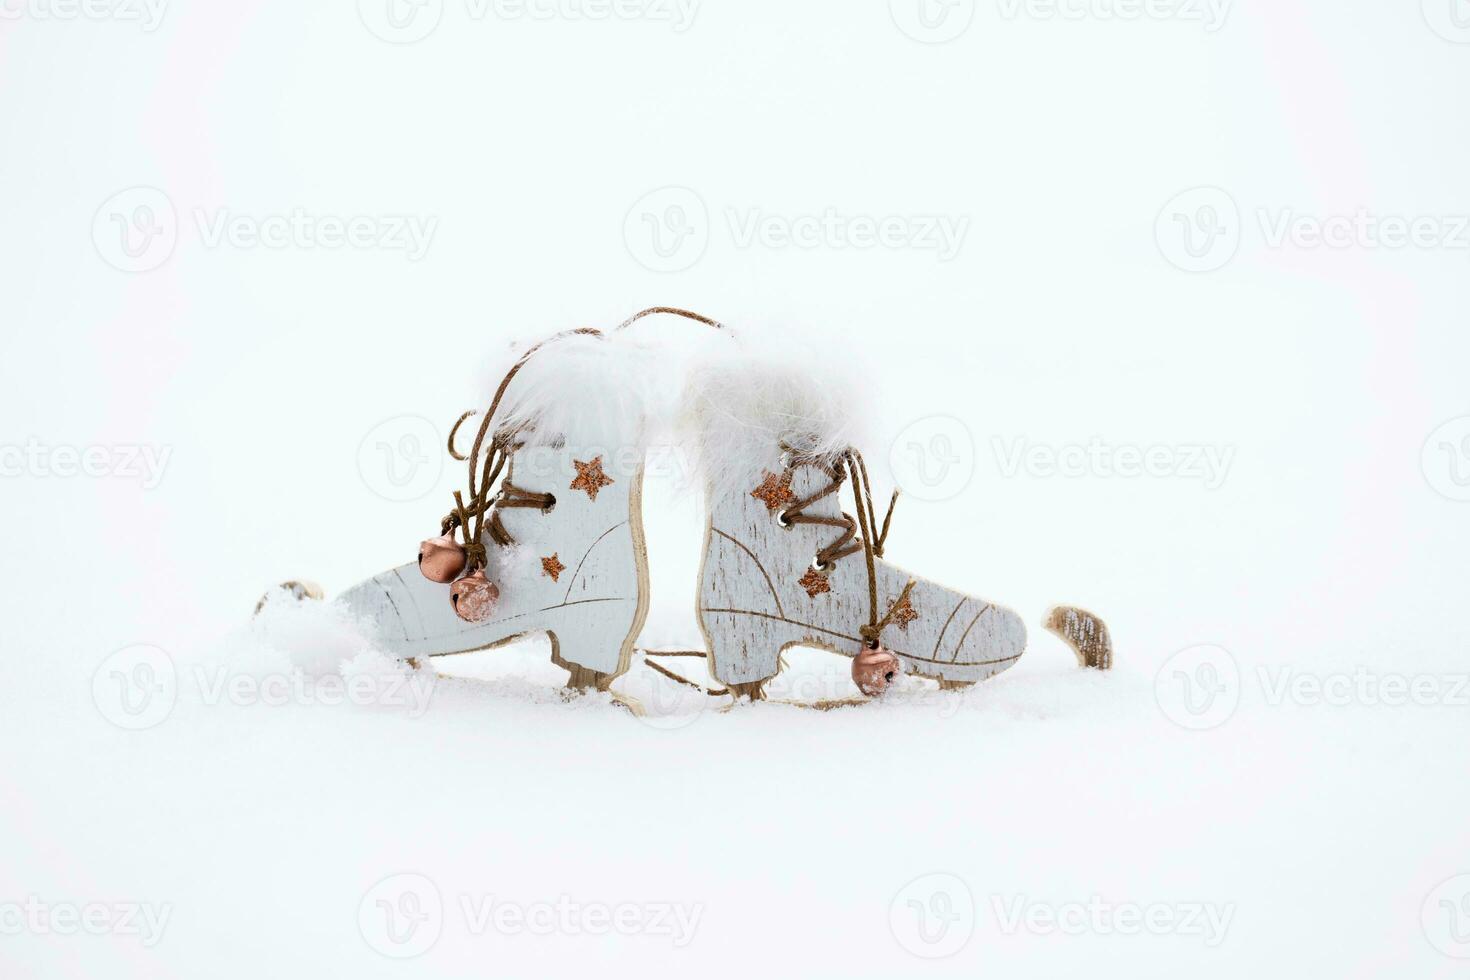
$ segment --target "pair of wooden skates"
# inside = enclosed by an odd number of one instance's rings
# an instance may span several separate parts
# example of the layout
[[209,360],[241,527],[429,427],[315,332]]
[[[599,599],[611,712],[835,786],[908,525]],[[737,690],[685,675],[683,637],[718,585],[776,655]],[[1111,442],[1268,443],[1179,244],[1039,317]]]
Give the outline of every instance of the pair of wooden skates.
[[[557,371],[557,344],[548,343],[514,367],[481,420],[470,462],[470,501],[461,496],[442,527],[455,548],[469,551],[469,567],[433,575],[412,561],[356,585],[339,598],[355,615],[374,624],[380,647],[411,661],[493,647],[536,632],[550,635],[554,661],[570,671],[570,687],[604,689],[629,669],[650,602],[642,513],[643,452],[637,441],[641,418],[620,431],[607,426],[607,413],[641,410],[628,404],[599,407],[595,394],[566,388],[587,385],[589,375]],[[904,572],[881,557],[883,535],[869,499],[850,490],[867,479],[860,455],[823,442],[824,434],[799,431],[812,420],[776,405],[773,423],[706,477],[708,519],[698,595],[698,616],[707,646],[709,671],[733,695],[759,699],[780,668],[782,651],[791,646],[817,647],[856,657],[881,645],[907,673],[935,679],[944,687],[968,686],[1011,667],[1026,649],[1026,628],[1015,611]],[[455,605],[475,569],[495,594],[468,615]],[[604,335],[583,331],[563,344],[595,350]],[[1077,635],[1102,625],[1089,620],[1062,627]],[[533,354],[542,360],[538,373],[516,371]],[[670,312],[717,325],[693,314],[661,308],[641,313]],[[694,435],[694,439],[721,439],[719,431]],[[580,403],[580,410],[562,410],[562,402]],[[858,516],[843,512],[847,496]],[[610,364],[593,377],[619,370]]]

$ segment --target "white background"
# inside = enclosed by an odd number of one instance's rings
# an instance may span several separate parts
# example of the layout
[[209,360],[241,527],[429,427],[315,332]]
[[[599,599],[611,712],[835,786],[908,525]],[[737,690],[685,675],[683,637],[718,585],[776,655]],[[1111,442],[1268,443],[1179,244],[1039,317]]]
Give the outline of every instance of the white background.
[[[489,6],[431,0],[394,32],[382,3],[170,2],[155,25],[141,7],[4,0],[0,34],[0,429],[4,546],[0,551],[0,903],[152,903],[173,909],[160,942],[23,927],[0,934],[6,976],[629,975],[1054,976],[1084,967],[1105,976],[1457,976],[1470,914],[1470,873],[1465,765],[1466,582],[1470,484],[1467,303],[1470,10],[1462,0],[1281,0],[1230,5],[982,2],[743,3],[627,4],[600,18],[575,5]],[[973,475],[943,501],[901,500],[888,552],[900,564],[1019,609],[1033,631],[1027,659],[971,694],[823,714],[762,705],[664,727],[641,724],[600,695],[562,703],[536,643],[460,663],[421,718],[345,707],[179,705],[156,727],[126,732],[93,704],[92,676],[115,650],[146,643],[187,665],[240,628],[265,585],[304,575],[336,591],[410,557],[459,481],[428,438],[489,392],[484,366],[513,338],[617,320],[662,303],[799,330],[865,355],[880,432],[867,456],[881,463],[905,427],[938,414],[964,423],[943,456]],[[683,949],[662,935],[473,933],[458,908],[463,895],[529,906],[565,895],[582,904],[698,904],[700,927]],[[1232,908],[1226,936],[1004,929],[997,907],[1083,903]],[[655,591],[648,642],[690,642],[699,523],[693,505],[651,486]],[[315,220],[408,216],[433,225],[425,250],[210,239],[214,221],[301,213]],[[426,876],[445,903],[437,942],[405,963],[382,957],[357,917],[374,884],[399,872]],[[1063,452],[1100,445],[1228,453],[1223,479],[1006,466],[1015,446]],[[958,250],[866,244],[841,231],[800,245],[742,235],[753,213],[783,228],[830,211],[845,220],[963,221]],[[1432,680],[1432,704],[1269,696],[1283,672]],[[1117,671],[1082,674],[1038,620],[1058,600],[1098,610],[1118,643]],[[1418,245],[1355,229],[1334,246],[1274,233],[1283,218],[1340,229],[1362,211],[1391,222],[1430,218]],[[167,453],[159,474],[68,475],[64,448]],[[426,431],[422,495],[400,502],[374,447]],[[1202,723],[1165,690],[1179,678],[1215,676],[1234,710]],[[954,951],[914,938],[910,898],[937,914],[969,894],[975,915],[949,920]],[[800,668],[842,681],[845,662],[815,656]],[[164,233],[123,244],[121,220]]]

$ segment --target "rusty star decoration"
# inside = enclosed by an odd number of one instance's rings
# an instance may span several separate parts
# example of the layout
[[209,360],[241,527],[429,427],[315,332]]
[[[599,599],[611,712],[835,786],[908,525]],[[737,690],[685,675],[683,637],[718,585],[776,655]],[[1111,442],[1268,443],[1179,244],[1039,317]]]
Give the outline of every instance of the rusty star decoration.
[[577,476],[570,485],[570,489],[586,491],[590,500],[595,501],[599,491],[602,487],[610,485],[616,481],[602,473],[602,456],[598,455],[590,462],[585,462],[573,460],[577,472]]
[[906,595],[901,602],[893,608],[893,622],[897,624],[901,630],[906,631],[909,624],[919,618],[917,613],[913,608],[908,597]]
[[541,562],[543,573],[550,577],[554,583],[558,581],[560,573],[567,567],[559,561],[558,553],[554,553],[552,556],[541,558]]
[[774,474],[767,472],[763,481],[756,489],[751,492],[751,496],[762,501],[771,512],[781,509],[788,503],[796,499],[794,494],[791,490],[791,474],[787,473],[780,477]]
[[827,576],[816,569],[809,567],[805,574],[800,578],[798,582],[812,599],[818,595],[830,592],[831,588]]

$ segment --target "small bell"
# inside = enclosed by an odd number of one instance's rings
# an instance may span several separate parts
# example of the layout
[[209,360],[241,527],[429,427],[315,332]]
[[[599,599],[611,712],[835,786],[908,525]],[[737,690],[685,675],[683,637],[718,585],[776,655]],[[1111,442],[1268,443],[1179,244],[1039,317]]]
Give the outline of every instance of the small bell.
[[489,619],[494,613],[498,602],[499,590],[495,584],[489,581],[483,569],[479,569],[452,584],[450,598],[456,613],[462,620],[471,623],[480,623]]
[[422,574],[428,579],[437,583],[446,584],[454,581],[464,569],[466,562],[466,554],[464,548],[449,533],[422,542],[419,549],[418,562]]
[[852,679],[862,693],[871,697],[881,696],[901,672],[901,663],[895,654],[881,646],[874,648],[864,648],[853,660],[851,670]]

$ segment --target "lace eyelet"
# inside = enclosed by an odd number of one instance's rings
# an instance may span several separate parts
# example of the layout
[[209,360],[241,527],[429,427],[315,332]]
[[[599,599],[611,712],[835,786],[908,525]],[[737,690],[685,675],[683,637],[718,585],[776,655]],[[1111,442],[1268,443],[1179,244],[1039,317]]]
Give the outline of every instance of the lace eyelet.
[[555,495],[548,495],[550,499],[548,503],[540,509],[542,514],[549,514],[555,509],[557,502]]
[[790,519],[786,511],[782,510],[776,514],[775,519],[778,525],[784,529],[791,529],[795,525]]

